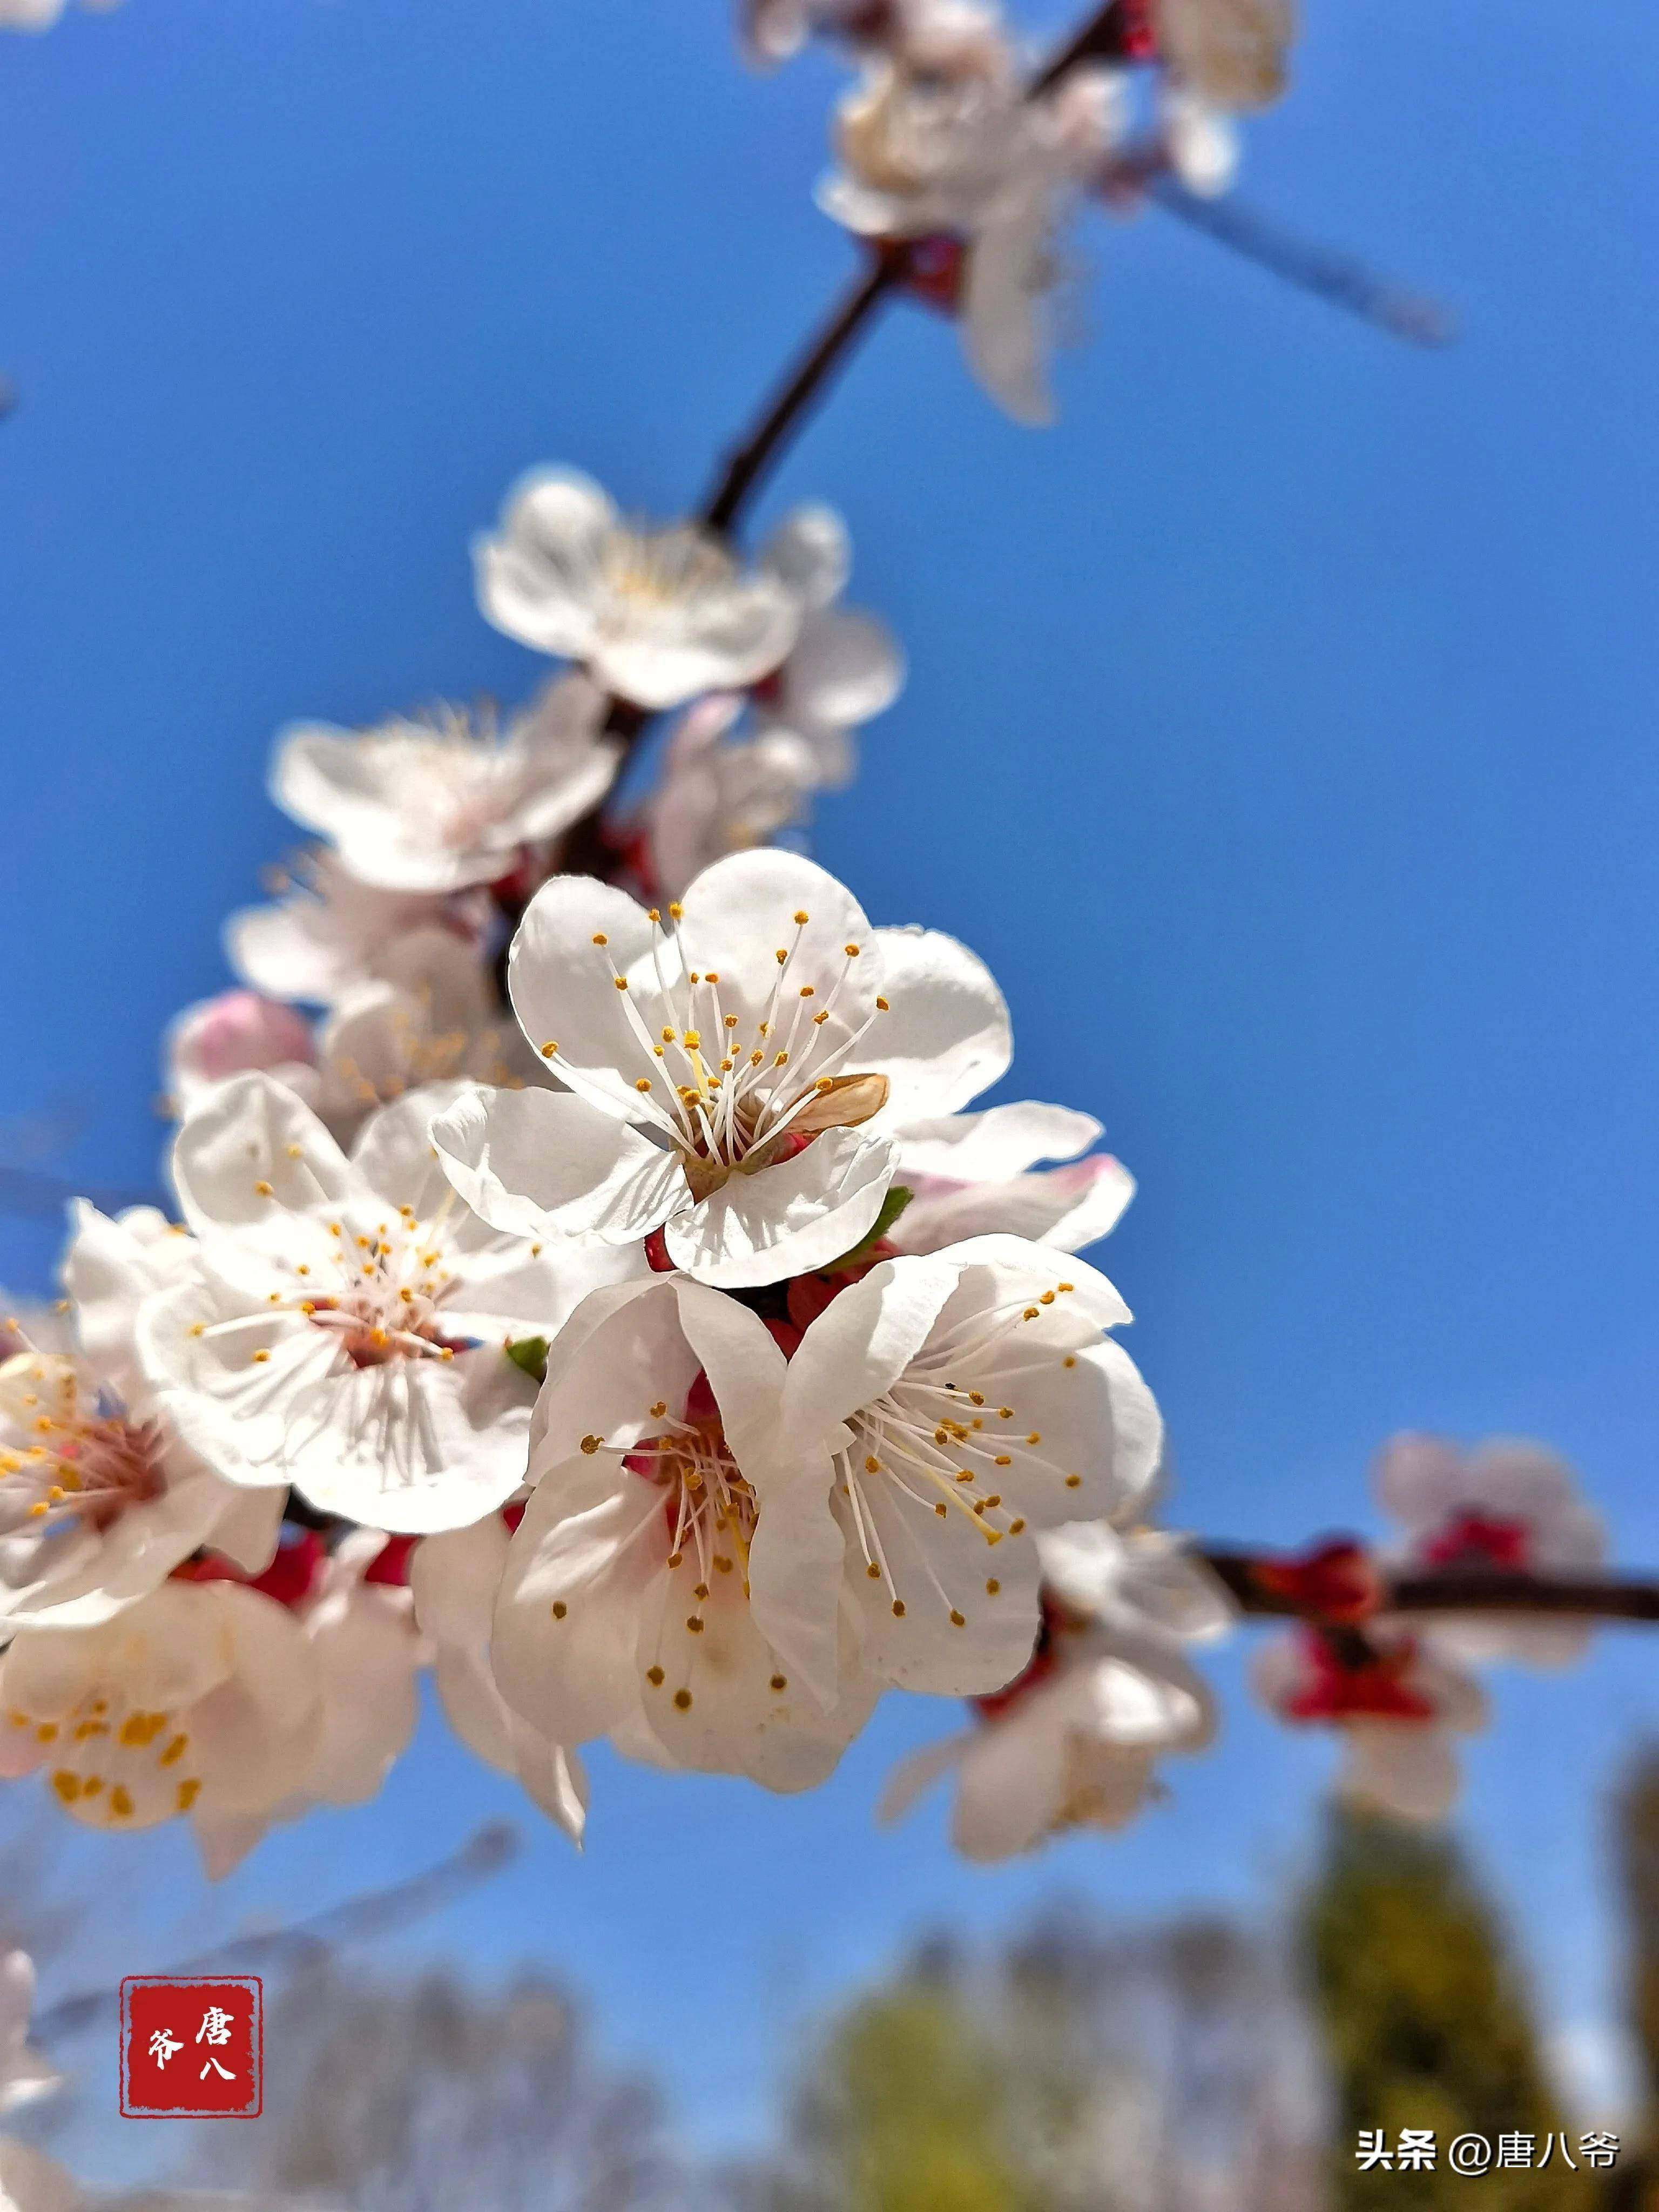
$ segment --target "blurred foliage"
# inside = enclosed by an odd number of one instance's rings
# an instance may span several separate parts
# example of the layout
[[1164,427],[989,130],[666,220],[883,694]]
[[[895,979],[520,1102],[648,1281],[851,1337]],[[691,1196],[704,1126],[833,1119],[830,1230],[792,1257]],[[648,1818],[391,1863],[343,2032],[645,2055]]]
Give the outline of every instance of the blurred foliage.
[[[1495,1913],[1452,1838],[1340,1809],[1331,1814],[1324,1863],[1304,1907],[1303,1930],[1311,1998],[1332,2079],[1334,2102],[1329,2198],[1333,2211],[1434,2212],[1477,2201],[1484,2212],[1571,2212],[1606,2201],[1601,2177],[1567,2166],[1558,2142],[1544,2168],[1494,2170],[1478,2180],[1448,2169],[1445,2149],[1453,2136],[1473,2130],[1495,2144],[1502,2133],[1533,2134],[1541,2158],[1545,2136],[1566,2129],[1575,2159],[1578,2142],[1571,2119],[1553,2104],[1522,1984]],[[1435,2171],[1359,2171],[1355,2157],[1359,2130],[1383,2129],[1392,2146],[1401,2128],[1434,2129],[1441,2150]]]

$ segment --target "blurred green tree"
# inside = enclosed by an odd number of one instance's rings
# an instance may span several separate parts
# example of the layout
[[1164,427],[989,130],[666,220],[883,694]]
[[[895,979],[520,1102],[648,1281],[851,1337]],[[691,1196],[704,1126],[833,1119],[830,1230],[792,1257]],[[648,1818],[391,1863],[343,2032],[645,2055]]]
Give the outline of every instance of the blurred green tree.
[[[1330,2201],[1334,2212],[1433,2212],[1469,2205],[1474,2191],[1484,2212],[1574,2212],[1603,2200],[1601,2177],[1569,2167],[1559,2139],[1546,2166],[1490,2171],[1478,2184],[1448,2169],[1446,2147],[1460,2133],[1531,2136],[1541,2160],[1545,2138],[1565,2130],[1571,2156],[1579,2158],[1578,2136],[1550,2094],[1523,1989],[1496,1914],[1454,1840],[1377,1817],[1333,1811],[1323,1865],[1303,1905],[1302,1934],[1312,2007],[1322,2033],[1334,2094]],[[1402,2128],[1435,2130],[1439,2148],[1435,2171],[1360,2171],[1355,2153],[1360,2130],[1384,2130],[1390,2148]]]

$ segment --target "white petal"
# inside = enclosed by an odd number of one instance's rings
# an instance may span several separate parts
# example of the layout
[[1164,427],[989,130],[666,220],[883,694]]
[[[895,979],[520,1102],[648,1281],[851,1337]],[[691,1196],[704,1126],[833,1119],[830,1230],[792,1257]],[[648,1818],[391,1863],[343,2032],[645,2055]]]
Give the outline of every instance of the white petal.
[[823,505],[806,505],[790,511],[768,541],[760,556],[760,564],[777,577],[810,609],[823,608],[840,595],[851,569],[851,547],[845,524],[836,511]]
[[[1112,1155],[1100,1154],[1068,1165],[994,1182],[919,1192],[889,1233],[890,1241],[902,1251],[926,1253],[988,1234],[1007,1234],[1067,1252],[1084,1250],[1111,1231],[1135,1193],[1135,1181]],[[905,1180],[902,1164],[896,1180]]]
[[896,1131],[900,1145],[900,1170],[902,1175],[947,1178],[957,1183],[1001,1181],[1018,1176],[1044,1160],[1072,1160],[1101,1136],[1102,1126],[1093,1116],[1069,1108],[1027,1101],[916,1121]]
[[970,247],[961,307],[961,325],[964,346],[975,377],[1014,420],[1034,428],[1052,423],[1055,411],[1045,371],[1043,325],[1051,257],[1053,220],[1046,191],[1027,196],[1006,217],[986,227]]
[[1443,1819],[1456,1799],[1462,1782],[1455,1754],[1446,1731],[1430,1724],[1376,1720],[1352,1723],[1346,1728],[1346,1758],[1340,1785],[1343,1796],[1406,1820],[1430,1823]]
[[1012,1031],[1006,1002],[982,962],[954,939],[939,932],[886,928],[877,932],[890,1011],[881,1015],[860,1058],[860,1066],[887,1074],[890,1088],[887,1104],[873,1126],[894,1132],[921,1118],[942,1115],[962,1107],[1006,1073],[1012,1055]]
[[882,1395],[908,1367],[957,1285],[960,1272],[950,1261],[908,1257],[884,1262],[836,1297],[808,1328],[787,1373],[781,1432],[790,1440],[823,1438],[850,1414]]
[[874,1225],[892,1180],[896,1149],[889,1139],[870,1137],[859,1128],[838,1127],[824,1131],[796,1156],[749,1174],[735,1173],[704,1201],[672,1215],[665,1229],[666,1249],[674,1263],[709,1285],[732,1289],[775,1282],[826,1266],[859,1244]]
[[269,1253],[291,1249],[294,1216],[337,1205],[350,1188],[349,1170],[338,1148],[305,1103],[265,1074],[248,1073],[224,1083],[187,1116],[174,1141],[172,1173],[185,1220],[201,1236],[228,1231],[242,1244]]
[[902,1819],[928,1790],[956,1768],[975,1740],[975,1730],[964,1730],[921,1747],[901,1759],[890,1772],[878,1800],[876,1818],[884,1825]]
[[574,471],[548,470],[521,478],[504,507],[499,536],[475,540],[474,551],[480,609],[493,625],[540,651],[581,658],[593,643],[592,586],[617,514],[610,499],[595,483]]
[[678,1158],[634,1128],[571,1094],[535,1090],[467,1092],[433,1121],[429,1133],[445,1174],[474,1212],[499,1230],[533,1237],[593,1236],[615,1243],[641,1240],[665,1219],[673,1205],[686,1200],[684,1174]]
[[1048,1834],[1061,1807],[1065,1789],[1066,1741],[1062,1717],[1038,1696],[1003,1721],[988,1724],[963,1761],[951,1833],[955,1847],[971,1862],[993,1863],[1032,1850]]
[[[570,1087],[607,1112],[633,1121],[641,1114],[637,1080],[659,1072],[629,1021],[612,967],[641,989],[649,975],[653,930],[645,911],[623,890],[580,876],[558,876],[544,884],[527,908],[510,949],[507,977],[513,1006],[529,1043],[539,1054],[550,1045],[558,1052],[559,1073]],[[651,1030],[654,1007],[644,1017]]]
[[903,658],[891,634],[875,617],[855,610],[833,610],[807,621],[784,669],[785,717],[796,714],[840,729],[860,725],[889,708],[902,688],[905,673]]

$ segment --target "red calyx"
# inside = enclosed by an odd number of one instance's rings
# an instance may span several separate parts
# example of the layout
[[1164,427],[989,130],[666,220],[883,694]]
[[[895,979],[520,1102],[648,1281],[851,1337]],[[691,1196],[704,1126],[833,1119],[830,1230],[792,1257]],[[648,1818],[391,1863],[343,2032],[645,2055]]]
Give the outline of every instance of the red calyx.
[[941,313],[954,315],[958,309],[965,269],[965,246],[962,240],[951,234],[941,234],[911,240],[905,252],[902,280],[904,289]]
[[1525,1524],[1487,1516],[1475,1508],[1456,1516],[1421,1550],[1422,1562],[1438,1567],[1461,1567],[1520,1573],[1527,1571],[1530,1564],[1530,1531]]
[[1121,18],[1120,50],[1122,58],[1133,62],[1146,62],[1158,58],[1158,41],[1150,0],[1118,0]]
[[185,1562],[173,1571],[173,1578],[204,1583],[228,1581],[260,1592],[291,1611],[310,1596],[325,1556],[320,1536],[315,1530],[300,1530],[292,1540],[280,1545],[271,1565],[259,1577],[248,1577],[222,1556],[210,1553],[199,1559]]
[[500,1508],[500,1516],[510,1533],[516,1533],[524,1516],[526,1506],[523,1502],[513,1502]]
[[896,1256],[894,1247],[884,1238],[870,1247],[868,1256],[849,1267],[792,1279],[787,1285],[786,1297],[791,1322],[802,1332],[811,1325],[842,1292],[864,1279],[882,1261]]
[[1416,1661],[1416,1644],[1407,1641],[1385,1652],[1369,1651],[1362,1660],[1346,1660],[1317,1630],[1300,1631],[1311,1679],[1285,1703],[1285,1717],[1294,1720],[1340,1722],[1369,1718],[1425,1723],[1437,1717],[1433,1703],[1404,1680]]
[[672,1272],[674,1265],[666,1250],[665,1231],[660,1227],[648,1233],[644,1241],[645,1255],[649,1267],[653,1272],[659,1273]]
[[407,1586],[410,1558],[417,1538],[411,1535],[401,1534],[390,1536],[364,1573],[363,1583],[400,1587]]
[[1076,1625],[1066,1609],[1046,1589],[1041,1592],[1042,1621],[1032,1654],[1024,1668],[1000,1691],[975,1698],[969,1701],[982,1719],[998,1721],[1054,1672],[1058,1663],[1057,1639],[1061,1632]]
[[1376,1611],[1383,1595],[1382,1581],[1364,1546],[1354,1538],[1334,1538],[1311,1547],[1306,1553],[1255,1562],[1253,1577],[1262,1590],[1288,1600],[1300,1614],[1338,1624],[1356,1624]]

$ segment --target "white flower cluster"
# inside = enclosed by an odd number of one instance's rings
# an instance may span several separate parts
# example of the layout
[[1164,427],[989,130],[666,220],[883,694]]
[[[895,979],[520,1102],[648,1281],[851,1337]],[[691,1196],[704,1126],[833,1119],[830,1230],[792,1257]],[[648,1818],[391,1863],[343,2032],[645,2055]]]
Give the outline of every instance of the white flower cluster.
[[970,365],[981,383],[1017,420],[1042,423],[1053,415],[1045,371],[1051,308],[1063,271],[1059,235],[1077,199],[1088,194],[1123,210],[1137,204],[1145,185],[1164,170],[1204,197],[1226,191],[1238,167],[1237,117],[1268,106],[1284,92],[1285,57],[1296,29],[1291,0],[1121,0],[1086,52],[1050,84],[1041,80],[994,0],[742,0],[743,28],[750,51],[764,62],[781,59],[817,35],[850,52],[860,74],[836,108],[834,133],[836,165],[818,191],[825,211],[881,250],[907,246],[906,283],[957,315]]
[[[1508,1661],[1545,1666],[1569,1664],[1584,1653],[1589,1627],[1533,1613],[1374,1612],[1375,1576],[1357,1546],[1338,1545],[1293,1574],[1320,1582],[1328,1626],[1303,1628],[1266,1644],[1255,1657],[1255,1687],[1262,1702],[1288,1723],[1331,1725],[1342,1734],[1346,1757],[1338,1786],[1345,1796],[1412,1820],[1437,1820],[1451,1807],[1460,1784],[1455,1739],[1485,1726],[1488,1705],[1470,1666]],[[1466,1453],[1441,1437],[1404,1432],[1384,1445],[1373,1472],[1377,1502],[1404,1533],[1380,1558],[1392,1574],[1431,1581],[1440,1577],[1585,1576],[1604,1561],[1602,1524],[1583,1499],[1572,1469],[1554,1454],[1527,1440],[1494,1438]]]
[[[879,625],[836,605],[849,567],[844,531],[821,508],[793,514],[748,568],[706,531],[629,526],[591,483],[566,472],[530,479],[477,552],[484,611],[511,633],[574,663],[507,726],[447,714],[356,733],[307,726],[280,740],[271,789],[292,817],[325,838],[276,904],[234,916],[227,938],[245,986],[180,1017],[169,1040],[177,1224],[145,1207],[113,1219],[77,1205],[53,1324],[9,1322],[0,1370],[0,1775],[40,1773],[74,1819],[115,1829],[188,1815],[211,1873],[233,1866],[274,1820],[372,1795],[412,1734],[424,1668],[459,1735],[579,1838],[587,1796],[578,1747],[602,1735],[636,1757],[802,1790],[827,1776],[885,1687],[1019,1705],[1062,1751],[1018,1841],[1073,1820],[1122,1817],[1147,1791],[1152,1751],[1201,1741],[1209,1701],[1179,1656],[1163,1540],[1137,1533],[1162,1454],[1157,1407],[1111,1333],[1130,1317],[1113,1285],[1073,1254],[1111,1229],[1133,1189],[1089,1115],[1036,1102],[974,1107],[1012,1057],[1007,1006],[981,961],[938,931],[873,927],[844,885],[737,814],[772,772],[791,794],[850,773],[854,730],[896,692],[899,658]],[[629,738],[675,708],[659,787],[618,831],[598,813]],[[575,834],[598,875],[561,868]]]

